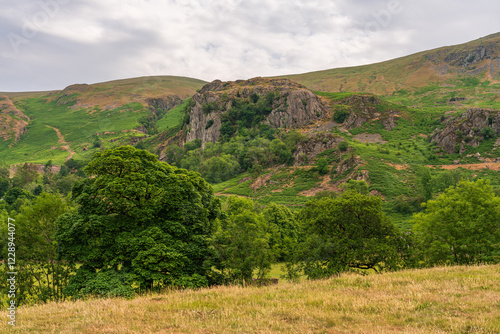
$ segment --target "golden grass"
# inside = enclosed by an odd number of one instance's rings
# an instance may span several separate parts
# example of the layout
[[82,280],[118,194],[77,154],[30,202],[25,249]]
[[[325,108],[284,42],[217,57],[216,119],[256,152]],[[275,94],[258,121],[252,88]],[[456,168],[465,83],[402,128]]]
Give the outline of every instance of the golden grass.
[[[346,274],[334,279],[296,283],[281,283],[275,286],[263,287],[220,287],[195,291],[175,291],[160,295],[143,296],[132,300],[108,299],[55,303],[29,307],[21,307],[18,311],[18,326],[10,332],[17,333],[248,333],[500,333],[500,265],[492,266],[448,267],[365,276]],[[4,315],[0,328],[0,332],[7,333],[7,321]]]

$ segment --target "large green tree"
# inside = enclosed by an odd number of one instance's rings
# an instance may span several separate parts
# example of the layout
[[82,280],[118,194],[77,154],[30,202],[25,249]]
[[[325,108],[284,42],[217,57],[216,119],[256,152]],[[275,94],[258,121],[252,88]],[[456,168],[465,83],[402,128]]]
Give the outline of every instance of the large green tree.
[[323,198],[310,201],[300,213],[299,218],[303,225],[303,241],[298,249],[298,256],[302,263],[306,274],[311,278],[326,277],[355,268],[360,269],[374,269],[378,271],[385,268],[393,268],[401,264],[401,255],[398,251],[401,240],[400,232],[386,217],[382,210],[382,201],[379,197],[360,194],[354,191],[347,191],[337,198]]
[[426,210],[414,216],[414,231],[424,251],[426,261],[430,264],[468,264],[494,262],[500,261],[500,198],[496,197],[491,186],[482,179],[475,182],[462,180],[456,188],[450,187],[435,199],[428,201],[425,205]]
[[61,217],[58,222],[58,246],[62,258],[83,264],[68,286],[67,293],[77,296],[87,294],[129,294],[132,282],[142,289],[160,288],[169,285],[196,286],[209,284],[211,269],[208,239],[212,232],[215,219],[220,215],[220,202],[214,195],[211,186],[196,173],[174,167],[158,160],[157,156],[146,151],[126,146],[97,153],[85,169],[90,178],[76,184],[73,189],[73,197],[80,206],[77,213]]

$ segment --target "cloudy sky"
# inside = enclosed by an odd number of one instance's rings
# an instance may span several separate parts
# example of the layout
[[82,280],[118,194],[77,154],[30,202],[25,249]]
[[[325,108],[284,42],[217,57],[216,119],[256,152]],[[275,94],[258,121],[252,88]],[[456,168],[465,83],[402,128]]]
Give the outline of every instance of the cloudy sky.
[[124,78],[154,75],[175,75],[192,77],[209,81],[216,79],[226,80],[245,79],[251,77],[298,73],[378,62],[437,47],[462,43],[500,31],[498,20],[500,2],[485,0],[225,0],[0,0],[0,91],[17,91],[61,89],[73,83],[93,83]]

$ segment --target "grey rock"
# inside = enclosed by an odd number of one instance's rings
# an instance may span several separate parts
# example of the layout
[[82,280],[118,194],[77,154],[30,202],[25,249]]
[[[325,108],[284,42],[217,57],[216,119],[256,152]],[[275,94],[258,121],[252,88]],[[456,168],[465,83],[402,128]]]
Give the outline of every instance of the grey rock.
[[[203,145],[208,142],[216,142],[220,136],[220,129],[222,125],[222,115],[229,111],[235,99],[248,99],[251,95],[256,94],[261,98],[272,91],[276,95],[272,105],[272,110],[263,123],[273,128],[291,128],[304,126],[328,115],[330,108],[315,94],[303,86],[288,79],[273,79],[255,78],[246,81],[226,82],[216,80],[206,85],[197,93],[193,97],[194,105],[191,110],[190,121],[185,142],[200,139]],[[208,113],[204,112],[203,105],[212,104],[216,109]],[[211,126],[207,127],[210,122],[214,122]]]
[[449,120],[445,126],[444,129],[436,131],[431,137],[431,141],[435,142],[438,146],[442,148],[448,153],[453,153],[457,144],[459,145],[459,152],[462,153],[466,150],[464,138],[468,137],[470,141],[466,144],[475,147],[479,146],[484,139],[484,135],[480,132],[487,127],[491,127],[497,135],[500,134],[500,111],[497,110],[473,108],[466,111],[458,118]]

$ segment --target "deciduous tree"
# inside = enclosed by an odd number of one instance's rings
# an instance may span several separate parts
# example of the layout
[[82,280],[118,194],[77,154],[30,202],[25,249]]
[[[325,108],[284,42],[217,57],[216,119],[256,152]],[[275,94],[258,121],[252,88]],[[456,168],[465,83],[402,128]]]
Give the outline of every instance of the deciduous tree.
[[326,277],[354,268],[363,269],[374,269],[378,271],[385,268],[393,268],[398,265],[399,257],[397,246],[400,236],[399,232],[386,217],[382,210],[382,201],[379,197],[363,195],[353,191],[348,191],[337,198],[324,198],[310,201],[299,215],[299,220],[303,222],[303,230],[304,240],[300,247],[300,258],[304,266],[305,273],[311,278]]
[[428,264],[468,264],[494,262],[500,262],[500,198],[496,197],[491,186],[482,179],[475,182],[462,180],[456,188],[450,187],[435,199],[428,201],[425,205],[426,210],[414,216],[414,230],[425,254]]
[[[158,160],[157,156],[145,151],[126,146],[97,153],[85,169],[90,178],[76,184],[73,189],[73,197],[80,206],[76,214],[63,216],[58,222],[58,243],[61,256],[65,259],[82,264],[68,288],[69,294],[78,295],[89,293],[102,294],[105,288],[93,292],[84,289],[89,280],[99,286],[98,282],[107,281],[97,276],[97,272],[108,271],[108,276],[121,279],[126,286],[132,279],[142,290],[173,285],[183,285],[190,282],[196,285],[207,285],[212,268],[208,260],[210,256],[208,239],[212,232],[215,219],[220,215],[220,205],[209,184],[196,173],[176,168]],[[125,291],[112,286],[108,286],[109,291]]]

